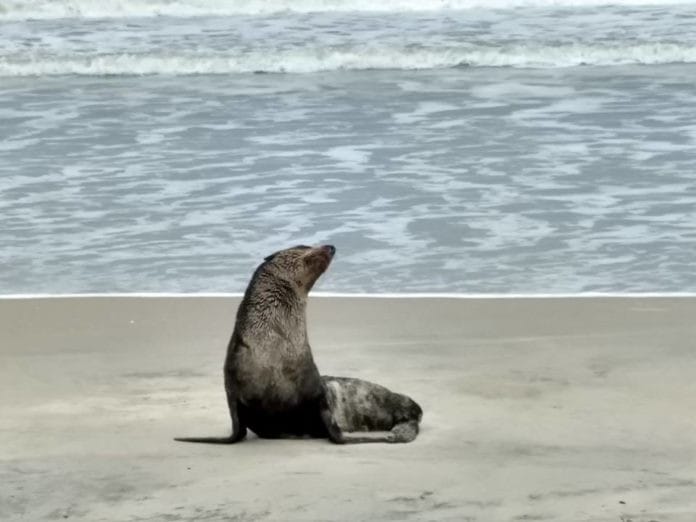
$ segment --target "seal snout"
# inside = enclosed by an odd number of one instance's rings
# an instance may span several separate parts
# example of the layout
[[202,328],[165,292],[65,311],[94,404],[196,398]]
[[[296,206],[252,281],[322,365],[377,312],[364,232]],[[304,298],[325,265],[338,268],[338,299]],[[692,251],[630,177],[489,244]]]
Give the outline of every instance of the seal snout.
[[336,252],[336,248],[332,245],[323,245],[317,248],[316,253],[321,260],[322,258],[325,265],[322,270],[325,270],[332,261],[334,256]]
[[322,272],[327,269],[333,258],[336,252],[336,248],[332,245],[328,245],[317,246],[313,251],[311,255],[320,266],[320,269]]

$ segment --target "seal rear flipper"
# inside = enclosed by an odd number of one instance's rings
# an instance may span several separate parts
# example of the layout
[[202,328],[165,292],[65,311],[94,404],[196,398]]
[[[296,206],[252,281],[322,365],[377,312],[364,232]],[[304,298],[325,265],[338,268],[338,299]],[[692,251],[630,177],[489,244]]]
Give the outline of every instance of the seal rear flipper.
[[419,421],[411,420],[411,421],[399,423],[392,428],[390,433],[394,436],[394,440],[391,442],[402,443],[406,443],[415,440],[419,432]]
[[357,431],[351,432],[342,430],[338,425],[330,410],[324,409],[321,413],[322,419],[326,427],[330,441],[336,444],[371,443],[404,443],[413,441],[416,437],[419,431],[417,422],[413,421],[396,424],[390,431]]
[[366,443],[377,442],[388,443],[399,442],[395,437],[393,433],[389,431],[362,431],[360,432],[342,432],[342,437],[343,443]]
[[367,443],[372,442],[395,443],[406,443],[415,440],[419,430],[417,422],[412,421],[397,424],[389,431],[378,431],[342,432],[343,443]]

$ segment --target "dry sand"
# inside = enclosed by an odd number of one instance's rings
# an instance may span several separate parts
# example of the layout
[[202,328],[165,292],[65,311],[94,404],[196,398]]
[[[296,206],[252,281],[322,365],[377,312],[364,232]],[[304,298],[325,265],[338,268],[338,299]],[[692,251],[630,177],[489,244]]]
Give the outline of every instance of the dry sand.
[[229,428],[220,372],[237,302],[234,298],[110,298],[0,300],[0,520],[82,519],[98,520],[472,520],[485,522],[523,520],[696,522],[696,298],[428,299],[313,298],[310,305],[310,338],[321,373],[356,376],[376,381],[418,399],[425,411],[421,434],[413,444],[337,446],[323,440],[266,441],[253,437],[233,447],[176,443],[173,436],[227,435]]

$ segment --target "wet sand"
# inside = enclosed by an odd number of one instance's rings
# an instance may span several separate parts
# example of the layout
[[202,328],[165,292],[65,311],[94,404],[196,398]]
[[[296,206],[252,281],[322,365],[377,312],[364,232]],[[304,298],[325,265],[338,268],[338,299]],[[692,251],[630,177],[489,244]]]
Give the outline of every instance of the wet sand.
[[310,302],[310,338],[321,373],[354,376],[373,380],[414,397],[425,410],[421,434],[413,444],[336,446],[325,440],[249,440],[234,446],[198,445],[173,442],[173,436],[226,435],[229,430],[221,373],[225,347],[232,328],[237,298],[93,298],[0,300],[0,520],[318,520],[625,521],[694,522],[696,512],[696,298],[427,299],[313,298]]

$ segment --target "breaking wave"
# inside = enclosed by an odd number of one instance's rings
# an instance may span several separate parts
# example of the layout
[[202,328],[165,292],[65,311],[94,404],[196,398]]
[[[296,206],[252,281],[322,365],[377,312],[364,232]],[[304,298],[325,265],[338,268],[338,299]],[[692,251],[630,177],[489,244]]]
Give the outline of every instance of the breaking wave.
[[61,18],[119,18],[165,16],[180,17],[234,15],[264,15],[287,12],[301,13],[320,12],[349,12],[354,11],[377,12],[396,12],[468,9],[475,8],[498,9],[532,7],[575,7],[605,5],[625,5],[630,6],[683,4],[689,2],[669,0],[381,0],[377,3],[373,0],[275,0],[271,2],[263,0],[115,0],[108,2],[100,0],[0,0],[0,20],[56,19]]
[[603,66],[637,64],[696,63],[696,47],[682,44],[662,43],[646,43],[633,45],[586,45],[483,47],[421,49],[366,47],[342,49],[319,48],[315,49],[305,48],[294,50],[259,50],[248,52],[169,54],[103,54],[83,57],[69,56],[28,56],[0,58],[0,77],[60,75],[179,75],[257,73],[307,73],[324,71],[386,69],[397,70],[437,69],[470,66],[477,67],[555,68],[585,65]]

